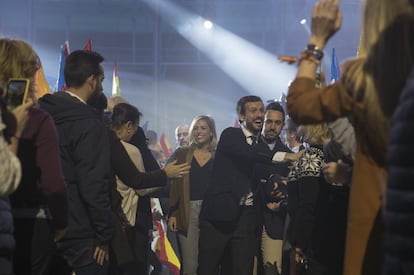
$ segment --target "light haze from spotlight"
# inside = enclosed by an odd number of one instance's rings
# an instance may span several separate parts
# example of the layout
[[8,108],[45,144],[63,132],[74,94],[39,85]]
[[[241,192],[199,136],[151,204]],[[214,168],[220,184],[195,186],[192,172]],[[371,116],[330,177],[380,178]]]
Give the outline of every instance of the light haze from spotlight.
[[281,92],[287,90],[287,83],[293,79],[296,73],[295,67],[281,62],[276,58],[275,53],[269,52],[216,24],[211,30],[207,31],[204,27],[204,23],[206,19],[175,4],[171,1],[163,0],[142,0],[151,8],[155,11],[160,14],[161,18],[170,24],[183,37],[202,53],[204,54],[248,93],[260,96],[263,98],[275,98],[279,97]]

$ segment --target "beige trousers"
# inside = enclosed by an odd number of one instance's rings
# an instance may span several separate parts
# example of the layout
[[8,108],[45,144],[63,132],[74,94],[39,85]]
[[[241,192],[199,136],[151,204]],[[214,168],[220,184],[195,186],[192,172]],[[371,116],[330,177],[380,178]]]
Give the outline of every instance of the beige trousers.
[[279,239],[273,239],[269,237],[265,229],[265,227],[263,227],[261,249],[263,257],[263,262],[264,264],[268,263],[273,264],[275,261],[279,273],[281,273],[282,265],[282,254],[283,240]]

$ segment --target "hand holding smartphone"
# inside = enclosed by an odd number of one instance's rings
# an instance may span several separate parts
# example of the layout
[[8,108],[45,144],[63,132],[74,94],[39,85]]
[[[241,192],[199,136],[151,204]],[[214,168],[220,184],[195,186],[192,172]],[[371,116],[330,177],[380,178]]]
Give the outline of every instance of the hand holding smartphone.
[[21,78],[13,78],[8,80],[7,89],[4,95],[4,99],[8,108],[11,110],[13,110],[18,106],[22,105],[25,102],[28,95],[29,88],[30,84],[30,80],[29,79]]
[[265,184],[264,189],[266,194],[269,201],[278,202],[282,200],[287,198],[287,190],[286,179],[282,177],[278,174],[271,174],[268,178]]

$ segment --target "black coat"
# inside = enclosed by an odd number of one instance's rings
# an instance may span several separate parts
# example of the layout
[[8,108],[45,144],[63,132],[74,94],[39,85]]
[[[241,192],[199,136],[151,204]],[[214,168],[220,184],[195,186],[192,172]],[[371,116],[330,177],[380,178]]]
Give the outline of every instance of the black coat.
[[[271,210],[266,207],[266,203],[270,202],[272,201],[272,197],[269,191],[272,191],[273,187],[267,185],[273,185],[273,182],[263,183],[262,184],[261,179],[269,179],[270,174],[277,174],[283,177],[288,177],[290,162],[282,162],[280,163],[270,164],[258,163],[255,165],[254,178],[254,182],[259,186],[256,198],[255,198],[259,205],[258,209],[261,220],[259,224],[264,224],[267,234],[274,239],[283,239],[284,226],[286,213],[286,207],[282,206],[280,210],[276,212]],[[261,141],[256,148],[265,152],[267,151],[269,155],[273,155],[277,152],[287,152],[291,153],[291,150],[278,138],[272,151],[267,144]]]
[[206,192],[199,218],[211,221],[222,221],[233,222],[237,221],[240,209],[240,201],[242,197],[251,191],[255,192],[255,188],[252,184],[253,180],[253,170],[256,162],[261,162],[271,164],[272,155],[266,151],[257,150],[256,146],[252,146],[247,143],[246,138],[241,128],[235,128],[231,127],[224,130],[221,135],[218,143],[213,166],[212,181]]
[[13,234],[13,215],[12,217],[10,202],[7,196],[2,196],[4,197],[0,197],[0,221],[1,219],[0,226],[0,255],[5,256],[12,256],[15,246],[15,240]]
[[414,76],[414,70],[412,70],[401,96],[399,104],[394,114],[393,121],[394,122],[390,132],[390,142],[388,152],[388,170],[389,174],[388,189],[386,194],[385,223],[384,264],[383,262],[384,275],[399,274],[414,274],[414,187],[413,183],[414,179]]
[[65,92],[60,92],[46,95],[39,100],[40,106],[52,116],[55,122],[58,133],[62,167],[67,184],[67,192],[69,203],[69,215],[67,231],[64,239],[96,239],[98,243],[108,244],[113,235],[114,227],[111,209],[111,192],[112,176],[111,172],[109,142],[106,128],[103,126],[100,114],[92,107],[79,101]]

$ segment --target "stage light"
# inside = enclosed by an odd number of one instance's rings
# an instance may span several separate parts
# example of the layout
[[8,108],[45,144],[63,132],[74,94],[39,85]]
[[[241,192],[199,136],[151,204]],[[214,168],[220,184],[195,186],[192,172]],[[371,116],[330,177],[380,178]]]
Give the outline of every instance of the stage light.
[[307,23],[307,20],[305,18],[301,20],[300,23],[303,25]]
[[205,20],[203,24],[203,25],[205,29],[209,30],[213,27],[213,23],[209,20]]

